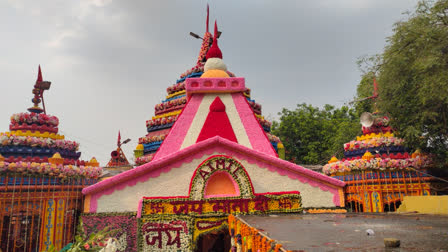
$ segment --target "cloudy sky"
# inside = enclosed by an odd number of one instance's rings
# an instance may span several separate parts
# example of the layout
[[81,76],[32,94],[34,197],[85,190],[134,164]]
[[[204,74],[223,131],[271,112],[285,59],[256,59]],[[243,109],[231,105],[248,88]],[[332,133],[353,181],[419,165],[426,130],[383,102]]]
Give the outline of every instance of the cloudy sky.
[[[32,90],[37,74],[37,66],[41,63],[44,79],[52,82],[51,89],[44,94],[48,113],[60,117],[60,134],[66,135],[66,139],[78,141],[81,145],[82,159],[87,160],[94,156],[105,166],[116,143],[117,131],[121,130],[122,138],[132,138],[131,142],[123,148],[129,160],[140,136],[146,135],[145,121],[154,116],[154,106],[166,97],[166,88],[174,83],[181,73],[195,65],[201,42],[188,35],[191,30],[201,36],[205,30],[206,7],[207,1],[163,0],[82,0],[78,1],[56,0],[25,1],[0,0],[0,95],[0,132],[9,131],[9,118],[13,113],[24,112],[31,106]],[[415,7],[417,0],[317,0],[251,1],[230,0],[226,1],[210,1],[210,20],[218,20],[219,29],[223,32],[219,44],[228,68],[238,76],[246,78],[246,85],[252,89],[252,98],[262,105],[264,115],[274,120],[282,108],[294,109],[298,103],[308,103],[317,106],[328,104],[341,106],[353,99],[361,75],[355,62],[359,57],[381,52],[395,22],[406,18],[402,13]]]

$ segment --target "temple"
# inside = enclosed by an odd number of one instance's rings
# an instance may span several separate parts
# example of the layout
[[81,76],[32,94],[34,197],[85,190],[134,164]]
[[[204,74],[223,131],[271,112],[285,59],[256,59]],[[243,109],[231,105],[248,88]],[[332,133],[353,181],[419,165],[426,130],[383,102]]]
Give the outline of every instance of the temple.
[[[187,79],[192,78],[199,77],[203,74],[206,61],[206,55],[213,41],[212,35],[209,31],[208,18],[208,9],[207,12],[206,31],[203,36],[201,48],[195,66],[188,70],[179,77],[175,84],[167,88],[167,95],[163,101],[155,106],[155,115],[151,119],[146,121],[147,134],[139,139],[139,143],[134,152],[137,165],[141,165],[151,161],[177,119],[186,105],[187,101],[185,86]],[[261,105],[257,103],[251,98],[250,89],[246,87],[242,92],[247,101],[257,120],[262,127],[271,144],[280,157],[284,159],[284,147],[279,138],[270,133],[271,123],[262,116]],[[226,70],[226,73],[231,77],[236,77],[233,73]],[[198,39],[200,37],[194,34]],[[219,38],[220,32],[217,33]]]
[[122,145],[127,143],[130,142],[130,139],[126,139],[125,141],[121,142],[121,135],[120,130],[118,134],[117,144],[117,148],[113,151],[111,153],[111,158],[105,167],[103,167],[103,173],[101,178],[102,180],[113,176],[121,173],[128,170],[132,169],[133,167],[129,162],[126,157],[121,147]]
[[[348,209],[354,212],[383,212],[396,211],[403,201],[404,196],[414,196],[435,194],[431,185],[432,178],[425,172],[431,163],[428,155],[422,153],[418,150],[412,153],[404,144],[404,139],[396,137],[393,129],[389,124],[390,118],[377,112],[373,114],[363,113],[361,117],[362,130],[363,134],[354,140],[344,144],[344,157],[341,161],[334,157],[323,168],[324,173],[346,183],[345,192],[345,201]],[[374,80],[375,91],[373,96],[368,98],[377,99],[376,84]]]
[[[87,232],[94,232],[108,223],[121,230],[115,237],[124,243],[119,251],[208,251],[214,239],[226,240],[225,247],[230,249],[230,237],[227,218],[229,214],[248,214],[255,215],[281,213],[300,213],[305,209],[332,209],[344,206],[343,188],[344,182],[307,169],[279,158],[276,147],[272,142],[259,113],[254,112],[254,103],[249,99],[244,77],[234,77],[222,60],[222,53],[218,45],[218,29],[215,21],[213,39],[207,28],[197,66],[181,76],[180,86],[169,99],[174,98],[175,106],[167,108],[164,104],[153,120],[148,123],[150,134],[156,128],[159,135],[163,133],[163,141],[143,143],[143,154],[150,150],[158,150],[150,155],[151,161],[133,169],[122,173],[84,189],[85,198],[83,220],[84,227]],[[155,137],[149,134],[145,139]]]
[[[49,89],[51,82],[43,81],[41,70],[39,65],[38,77],[33,90],[33,106],[26,112],[11,115],[10,132],[0,133],[0,225],[1,229],[0,244],[0,251],[47,251],[52,247],[60,249],[73,240],[79,213],[81,212],[83,201],[81,191],[84,187],[94,184],[101,175],[101,168],[94,157],[88,162],[80,160],[81,153],[78,151],[79,143],[67,140],[63,135],[58,134],[59,121],[57,117],[46,114],[45,105],[43,101],[43,92]],[[42,101],[43,109],[39,106]]]

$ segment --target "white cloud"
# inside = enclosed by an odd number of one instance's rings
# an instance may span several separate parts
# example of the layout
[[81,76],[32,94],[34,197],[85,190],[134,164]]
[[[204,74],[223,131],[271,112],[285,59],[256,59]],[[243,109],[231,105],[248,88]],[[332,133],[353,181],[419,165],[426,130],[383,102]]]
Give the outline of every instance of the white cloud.
[[60,48],[63,44],[65,39],[66,40],[76,38],[81,38],[82,36],[82,30],[79,26],[76,28],[66,30],[62,30],[60,31],[52,38],[44,44],[47,46],[54,49],[55,48]]

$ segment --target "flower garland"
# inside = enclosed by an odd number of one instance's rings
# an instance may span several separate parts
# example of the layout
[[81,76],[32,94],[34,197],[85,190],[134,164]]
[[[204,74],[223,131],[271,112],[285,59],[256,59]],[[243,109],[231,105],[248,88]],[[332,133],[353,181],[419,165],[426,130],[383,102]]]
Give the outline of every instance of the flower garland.
[[389,137],[394,137],[394,134],[390,132],[387,132],[383,133],[376,133],[364,134],[360,136],[357,136],[356,139],[357,141],[361,141],[370,139],[374,138]]
[[180,76],[180,80],[181,80],[194,73],[203,72],[204,72],[204,67],[205,63],[203,62],[198,63],[195,67],[193,67],[182,74]]
[[156,105],[155,108],[155,114],[157,115],[161,114],[165,111],[169,110],[178,109],[184,106],[186,106],[185,105],[187,101],[186,97],[180,97],[182,98],[172,100],[162,103]]
[[361,159],[338,161],[327,164],[323,167],[323,172],[328,175],[340,172],[348,172],[358,170],[383,170],[390,169],[392,170],[397,169],[402,170],[411,167],[418,169],[429,165],[432,161],[426,156],[417,156],[413,158],[399,159],[383,158]]
[[361,141],[350,141],[349,143],[345,143],[344,146],[344,150],[347,151],[351,151],[361,149],[380,147],[389,146],[402,146],[404,142],[404,139],[395,137],[380,137],[378,138],[373,138]]
[[260,116],[256,114],[255,114],[257,119],[261,125],[261,126],[269,128],[272,126],[272,123],[269,121],[265,119],[263,118],[265,117]]
[[166,99],[169,99],[176,96],[185,94],[187,92],[184,90],[182,90],[168,95],[167,94]]
[[320,208],[318,209],[315,208],[311,209],[304,209],[304,213],[306,210],[306,212],[314,214],[323,213],[347,213],[347,210],[343,208],[331,209],[324,208]]
[[161,134],[159,135],[147,136],[139,138],[138,144],[147,144],[149,143],[162,141],[166,138],[167,134]]
[[279,137],[276,136],[268,132],[266,132],[266,134],[268,138],[269,141],[272,142],[278,143],[281,142],[279,138]]
[[0,145],[5,146],[12,145],[16,146],[21,145],[34,147],[55,148],[62,149],[70,151],[77,151],[79,147],[79,143],[74,141],[64,140],[56,140],[49,138],[36,137],[26,136],[20,136],[12,135],[8,136],[7,134],[0,133]]
[[47,175],[61,178],[63,179],[71,177],[83,177],[87,178],[96,179],[100,177],[102,173],[102,167],[85,166],[63,165],[59,165],[47,163],[23,162],[14,162],[10,163],[8,162],[0,161],[0,172],[8,172],[24,174],[32,174]]
[[24,136],[28,137],[28,136],[32,137],[49,138],[56,140],[62,140],[66,137],[64,135],[54,134],[56,133],[44,132],[42,133],[38,131],[33,132],[29,131],[24,131],[18,130],[16,131],[12,131],[8,132],[0,133],[0,135],[15,136]]
[[251,108],[253,109],[254,113],[259,114],[261,114],[261,105],[252,100],[248,100],[248,102]]
[[245,223],[239,218],[232,215],[228,215],[228,222],[229,230],[231,237],[231,251],[255,251],[266,252],[271,251],[278,252],[282,248],[281,244],[272,239],[268,238],[255,228],[249,226]]
[[277,193],[256,194],[251,198],[245,198],[241,196],[229,197],[225,197],[217,199],[193,200],[189,198],[176,197],[170,198],[149,198],[143,197],[142,209],[142,216],[167,215],[183,215],[203,217],[218,216],[226,216],[230,213],[235,214],[244,214],[242,215],[255,214],[282,213],[299,213],[302,211],[301,204],[301,195],[297,192],[283,192]]
[[135,164],[136,163],[138,165],[142,165],[149,162],[153,159],[154,155],[154,153],[150,153],[152,154],[147,154],[147,155],[136,158]]
[[153,120],[157,119],[170,117],[177,116],[181,113],[181,110],[176,110],[178,111],[175,111],[167,113],[160,115],[153,116],[152,119]]
[[[173,123],[178,119],[178,114],[174,114],[176,115],[168,115],[170,116],[160,118],[160,117],[150,120],[146,121],[146,127],[148,128],[156,126],[164,125],[168,124]],[[181,111],[180,109],[179,111]]]
[[167,92],[168,94],[172,94],[180,91],[185,90],[185,84],[183,81],[181,82],[174,84],[171,86],[167,88]]
[[117,230],[116,234],[113,237],[118,240],[119,246],[117,251],[124,252],[130,251],[131,252],[137,251],[137,220],[135,212],[112,212],[110,213],[87,213],[82,215],[81,217],[83,224],[84,229],[83,232],[87,235],[89,235],[103,229],[107,226]]
[[[202,176],[207,173],[207,179],[215,172],[222,171],[227,171],[234,180],[238,185],[240,191],[240,195],[247,198],[253,196],[253,187],[249,177],[243,166],[237,161],[228,156],[222,155],[216,155],[210,157],[206,160],[202,162],[196,170],[192,178],[190,192],[190,197],[194,199],[203,199],[206,182],[206,179]],[[209,167],[215,167],[214,170]],[[227,167],[232,170],[227,170],[226,167]]]
[[39,114],[32,112],[30,113],[21,113],[13,114],[11,117],[11,124],[35,124],[52,126],[53,127],[57,127],[59,123],[59,119],[55,116],[52,116],[44,114]]
[[250,99],[251,95],[251,89],[246,87],[245,91],[243,93],[244,96]]
[[193,232],[192,249],[196,249],[197,242],[199,238],[200,237],[211,232],[215,232],[225,229],[223,230],[228,230],[228,226],[227,221],[228,217],[226,216],[210,216],[212,217],[200,218],[194,218],[194,228]]
[[203,61],[206,56],[207,53],[211,45],[210,42],[212,38],[212,35],[209,31],[205,32],[199,55],[198,54],[197,65],[201,65],[205,63]]

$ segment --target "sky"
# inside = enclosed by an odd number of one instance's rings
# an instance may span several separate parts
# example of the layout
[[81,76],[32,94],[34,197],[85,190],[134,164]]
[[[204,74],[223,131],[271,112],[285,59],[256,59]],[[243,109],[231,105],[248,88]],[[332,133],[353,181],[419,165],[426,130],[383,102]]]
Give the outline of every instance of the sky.
[[145,121],[154,116],[154,106],[165,98],[167,87],[175,83],[181,74],[195,65],[202,41],[189,36],[190,31],[202,36],[205,31],[206,5],[210,4],[210,22],[217,20],[221,35],[219,45],[228,69],[240,77],[244,77],[254,99],[261,104],[263,116],[274,121],[283,108],[294,110],[297,104],[306,103],[321,107],[326,103],[341,107],[353,99],[362,74],[356,64],[357,58],[382,52],[395,22],[406,19],[404,12],[413,10],[418,0],[284,0],[280,1],[252,0],[205,1],[163,0],[80,0],[76,1],[58,0],[0,0],[0,109],[0,132],[9,131],[10,115],[25,111],[32,106],[32,88],[36,81],[38,65],[42,67],[43,79],[52,82],[52,86],[44,95],[47,113],[60,118],[59,133],[80,143],[81,159],[88,160],[94,155],[103,167],[110,160],[110,152],[116,148],[117,134],[121,131],[122,140],[130,138],[131,142],[122,147],[130,162],[139,137],[146,135]]

